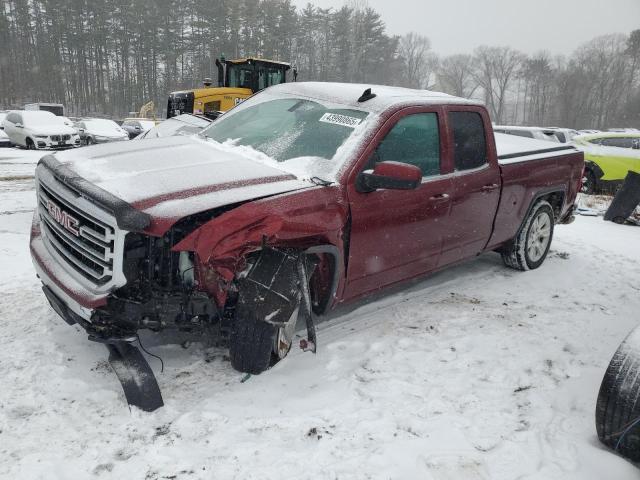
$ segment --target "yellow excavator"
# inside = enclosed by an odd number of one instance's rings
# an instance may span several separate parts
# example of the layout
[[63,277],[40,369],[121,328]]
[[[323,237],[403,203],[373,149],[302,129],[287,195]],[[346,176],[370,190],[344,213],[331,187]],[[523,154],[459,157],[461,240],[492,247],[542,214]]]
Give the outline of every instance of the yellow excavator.
[[[232,108],[253,94],[270,86],[287,82],[287,72],[292,68],[289,63],[263,59],[252,57],[228,60],[223,56],[215,61],[218,71],[218,79],[217,86],[213,86],[211,79],[205,79],[203,88],[173,92],[169,94],[167,110],[167,119],[185,113],[201,115],[214,119],[222,113]],[[297,80],[297,70],[293,68],[293,80]]]

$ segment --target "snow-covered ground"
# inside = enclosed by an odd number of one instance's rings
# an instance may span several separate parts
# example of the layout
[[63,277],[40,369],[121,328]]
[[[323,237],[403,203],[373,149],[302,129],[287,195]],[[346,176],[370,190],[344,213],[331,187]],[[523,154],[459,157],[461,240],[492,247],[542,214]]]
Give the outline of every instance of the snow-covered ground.
[[640,302],[640,228],[606,223],[599,217],[580,217],[571,226],[558,226],[549,259],[539,270],[523,273],[504,268],[498,255],[489,254],[340,315],[320,326],[318,355],[296,351],[270,371],[241,383],[244,376],[232,370],[224,351],[197,343],[186,349],[144,335],[146,347],[165,360],[164,374],[157,360],[148,358],[159,379],[166,406],[153,414],[128,409],[115,375],[110,370],[105,347],[87,341],[81,329],[68,326],[46,305],[28,255],[28,232],[35,201],[31,176],[36,158],[26,151],[0,151],[0,453],[1,479],[48,479],[122,478],[141,479],[511,479],[635,479],[639,469],[599,445],[593,420],[596,397],[604,371],[617,346],[638,321]]

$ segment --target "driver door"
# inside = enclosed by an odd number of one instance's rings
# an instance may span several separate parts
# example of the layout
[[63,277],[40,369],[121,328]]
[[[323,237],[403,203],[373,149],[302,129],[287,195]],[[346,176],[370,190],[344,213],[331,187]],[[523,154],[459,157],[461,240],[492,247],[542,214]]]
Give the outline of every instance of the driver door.
[[374,141],[375,147],[364,170],[372,169],[376,162],[389,161],[407,163],[420,167],[423,174],[422,182],[415,190],[400,190],[382,189],[367,193],[359,192],[354,182],[349,184],[348,191],[351,214],[351,226],[347,280],[343,296],[347,300],[377,290],[384,286],[414,277],[436,268],[446,235],[453,187],[451,178],[446,173],[450,167],[440,132],[445,131],[442,111],[437,108],[411,108],[400,112],[390,119]]

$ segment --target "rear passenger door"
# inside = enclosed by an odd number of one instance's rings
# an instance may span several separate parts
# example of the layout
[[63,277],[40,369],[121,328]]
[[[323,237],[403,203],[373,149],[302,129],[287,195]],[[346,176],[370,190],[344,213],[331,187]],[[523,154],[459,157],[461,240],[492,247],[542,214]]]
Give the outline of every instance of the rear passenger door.
[[383,286],[408,279],[436,268],[442,247],[443,237],[447,230],[452,186],[451,176],[441,174],[446,167],[446,157],[441,135],[444,130],[443,110],[419,107],[402,111],[389,120],[373,141],[367,164],[359,167],[355,173],[374,168],[377,162],[399,162],[419,166],[423,175],[422,183],[415,190],[389,190],[381,189],[366,193],[359,192],[353,181],[348,184],[351,219],[347,281],[344,297],[350,298],[379,289]]
[[491,131],[484,127],[491,124],[484,109],[473,107],[450,107],[447,113],[450,149],[454,165],[450,228],[444,242],[440,265],[446,265],[476,255],[484,249],[491,235],[500,195],[500,171],[496,160],[495,151],[489,151],[495,143],[490,139]]

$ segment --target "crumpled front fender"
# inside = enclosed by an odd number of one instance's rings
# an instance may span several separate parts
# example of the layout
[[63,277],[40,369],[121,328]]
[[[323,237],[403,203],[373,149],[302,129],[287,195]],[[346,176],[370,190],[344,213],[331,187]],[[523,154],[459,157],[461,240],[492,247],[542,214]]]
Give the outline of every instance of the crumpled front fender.
[[257,250],[265,243],[271,246],[305,248],[321,244],[333,245],[343,252],[343,232],[347,221],[348,207],[340,187],[321,187],[259,200],[242,205],[211,220],[198,228],[173,247],[174,251],[195,251],[199,283],[203,289],[214,295],[219,306],[224,305],[228,287],[238,272],[244,268],[246,255]]

